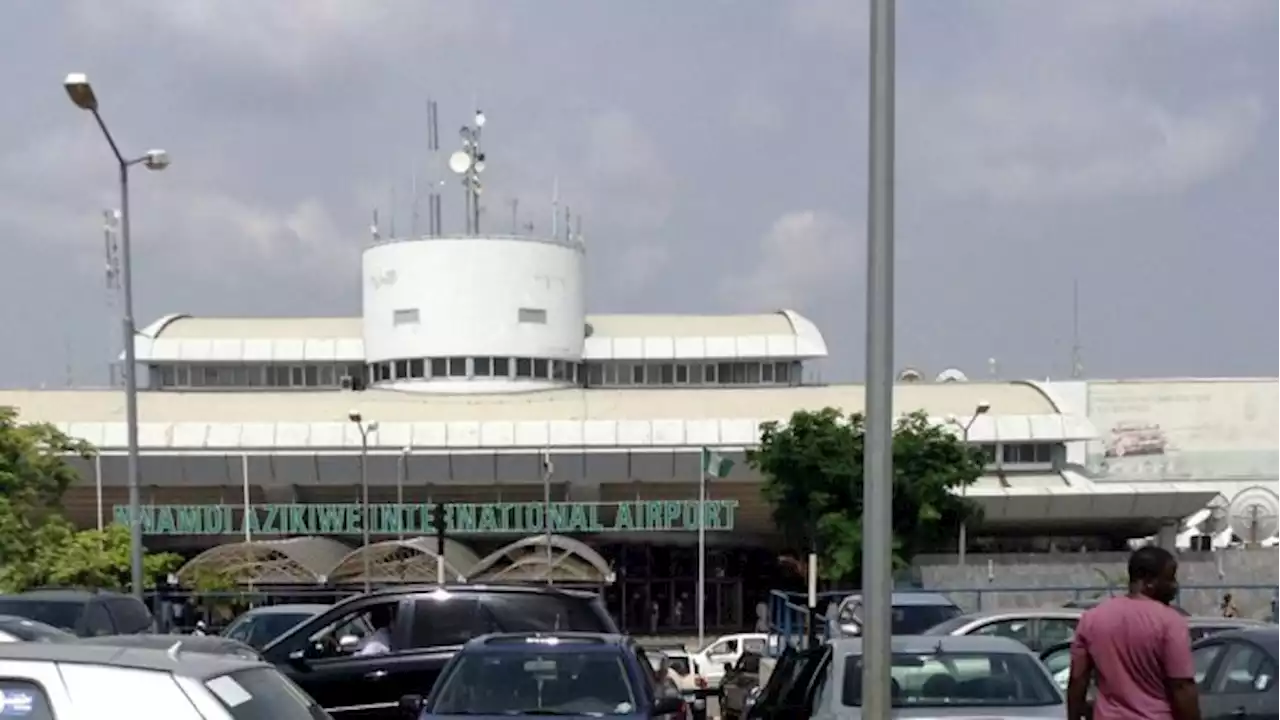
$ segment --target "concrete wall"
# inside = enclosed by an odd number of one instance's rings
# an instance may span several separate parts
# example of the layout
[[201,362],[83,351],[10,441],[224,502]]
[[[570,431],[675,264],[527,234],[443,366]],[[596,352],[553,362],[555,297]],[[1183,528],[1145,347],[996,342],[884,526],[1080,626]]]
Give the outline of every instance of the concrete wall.
[[[920,579],[926,588],[944,590],[966,590],[949,593],[956,602],[969,610],[1059,605],[1078,595],[1091,596],[1111,582],[1122,593],[1126,584],[1127,553],[969,555],[966,568],[958,566],[955,556],[922,556],[915,561]],[[1217,553],[1180,553],[1179,581],[1184,588],[1178,603],[1194,614],[1215,614],[1222,592],[1232,592],[1242,616],[1266,618],[1280,582],[1280,553],[1274,548],[1224,550]],[[1076,593],[1068,588],[1086,589],[1085,593]]]

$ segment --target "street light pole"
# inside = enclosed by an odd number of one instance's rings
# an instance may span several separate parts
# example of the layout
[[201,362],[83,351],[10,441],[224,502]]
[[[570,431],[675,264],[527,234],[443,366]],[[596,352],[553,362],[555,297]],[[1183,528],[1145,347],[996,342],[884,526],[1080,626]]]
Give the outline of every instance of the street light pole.
[[[962,430],[962,442],[967,451],[970,446],[970,431],[976,420],[990,410],[990,403],[984,400],[976,406],[973,413],[967,421],[961,422],[952,415],[947,422],[958,427]],[[958,532],[958,564],[962,567],[967,564],[967,519],[962,519]],[[961,499],[967,499],[967,483],[961,486]]]
[[135,324],[133,306],[131,243],[131,216],[129,200],[129,168],[140,163],[152,170],[162,170],[169,165],[169,156],[162,150],[151,150],[141,157],[129,159],[122,154],[99,111],[96,95],[85,74],[72,73],[65,78],[64,87],[72,101],[80,108],[92,113],[117,162],[120,198],[120,251],[122,298],[121,332],[123,344],[126,405],[127,475],[130,532],[131,582],[133,596],[142,601],[144,588],[143,567],[142,523],[140,504],[140,490],[137,381],[136,376]]
[[368,550],[370,543],[370,526],[372,517],[369,500],[368,463],[368,434],[377,430],[377,422],[365,422],[360,411],[351,411],[348,416],[350,421],[356,425],[361,437],[360,471],[361,480],[362,530],[362,563],[363,591],[367,594],[371,592],[370,560]]
[[404,516],[403,511],[404,499],[403,492],[407,477],[408,467],[408,459],[412,448],[404,447],[401,453],[397,477],[396,495],[398,526],[398,540],[404,540]]
[[870,14],[869,132],[867,265],[865,431],[863,493],[864,510],[863,563],[863,715],[870,718],[887,718],[892,714],[891,673],[893,463],[892,459],[893,411],[894,230],[895,56],[894,38],[895,0],[872,0]]

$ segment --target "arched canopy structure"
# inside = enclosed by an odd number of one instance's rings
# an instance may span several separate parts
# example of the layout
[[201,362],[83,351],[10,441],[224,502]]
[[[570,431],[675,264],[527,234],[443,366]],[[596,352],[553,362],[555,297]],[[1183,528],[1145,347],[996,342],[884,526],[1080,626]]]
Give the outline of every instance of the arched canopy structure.
[[[366,559],[369,570],[369,582],[376,583],[418,582],[436,582],[437,576],[436,538],[423,536],[404,540],[394,539],[374,543],[349,552],[333,568],[328,577],[329,581],[336,584],[363,582]],[[445,538],[443,558],[446,576],[449,581],[460,581],[470,579],[470,573],[479,560],[477,554],[467,546],[457,541]]]
[[282,585],[323,583],[331,569],[350,553],[350,548],[337,540],[323,537],[298,537],[283,539],[243,542],[217,546],[203,552],[186,563],[177,573],[180,582],[192,584],[204,571],[226,576],[240,584]]
[[[608,562],[583,542],[569,537],[557,535],[535,535],[518,540],[482,559],[472,570],[472,580],[502,582],[539,581],[551,580],[555,582],[600,585],[613,583],[614,575]],[[546,552],[550,543],[551,553]]]

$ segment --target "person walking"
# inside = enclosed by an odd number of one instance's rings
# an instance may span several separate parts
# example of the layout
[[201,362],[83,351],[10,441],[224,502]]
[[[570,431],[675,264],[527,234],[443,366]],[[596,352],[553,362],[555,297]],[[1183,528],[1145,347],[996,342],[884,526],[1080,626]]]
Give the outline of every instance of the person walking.
[[1134,551],[1128,560],[1129,594],[1109,599],[1083,615],[1071,644],[1071,662],[1067,698],[1069,720],[1085,720],[1088,716],[1088,690],[1095,680],[1097,689],[1092,714],[1093,720],[1201,720],[1194,664],[1190,648],[1190,631],[1184,616],[1169,606],[1177,595],[1177,562],[1171,553],[1161,547],[1147,546]]
[[1229,592],[1224,594],[1221,604],[1220,611],[1223,618],[1238,618],[1239,612],[1234,602],[1232,594]]

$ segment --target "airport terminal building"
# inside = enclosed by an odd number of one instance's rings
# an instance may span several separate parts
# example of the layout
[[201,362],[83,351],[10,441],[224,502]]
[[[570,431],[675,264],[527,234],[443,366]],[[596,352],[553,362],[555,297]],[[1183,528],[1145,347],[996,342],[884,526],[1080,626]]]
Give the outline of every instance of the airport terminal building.
[[[575,237],[468,236],[398,239],[374,243],[363,252],[363,316],[351,318],[210,318],[168,315],[139,332],[134,348],[146,381],[139,402],[143,520],[148,548],[178,550],[194,557],[187,569],[217,565],[259,585],[360,583],[367,563],[374,582],[434,579],[436,567],[433,515],[439,505],[448,533],[444,562],[451,577],[538,580],[599,586],[624,626],[677,629],[694,624],[697,525],[708,529],[708,626],[749,626],[754,603],[781,581],[776,556],[780,543],[754,474],[741,459],[765,420],[784,420],[795,410],[834,406],[853,413],[864,406],[861,386],[809,384],[805,364],[828,354],[822,334],[811,321],[792,311],[726,316],[594,315],[585,311],[583,242]],[[986,449],[989,473],[967,491],[985,510],[985,527],[970,534],[974,545],[1085,537],[1103,543],[1171,531],[1220,493],[1189,478],[1103,479],[1076,455],[1102,434],[1084,406],[1041,382],[921,382],[899,383],[894,400],[897,410],[968,418],[981,402],[991,407],[973,423],[968,438]],[[25,421],[48,421],[99,448],[101,456],[81,464],[81,480],[65,497],[72,520],[86,528],[127,517],[124,395],[113,389],[0,392],[0,405],[15,405]],[[727,476],[709,481],[707,506],[697,504],[703,448],[738,460]],[[368,482],[370,546],[362,547],[364,482]]]

